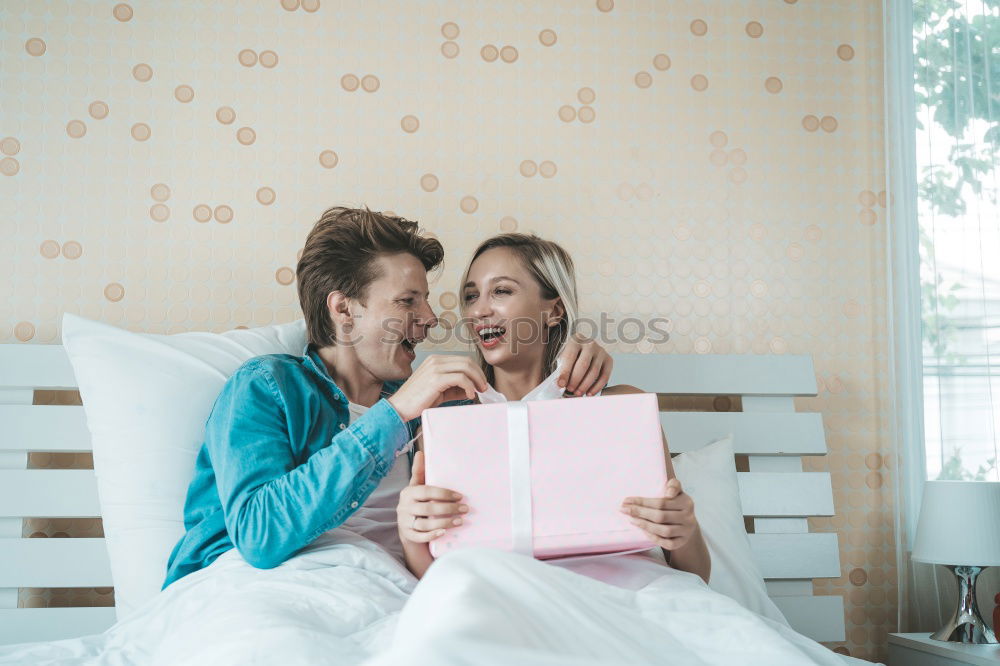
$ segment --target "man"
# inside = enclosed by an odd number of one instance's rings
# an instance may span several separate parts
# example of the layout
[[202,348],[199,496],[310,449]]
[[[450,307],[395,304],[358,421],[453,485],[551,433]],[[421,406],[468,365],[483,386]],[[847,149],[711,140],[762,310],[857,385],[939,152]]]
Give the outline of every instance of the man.
[[[210,415],[185,504],[185,533],[170,555],[164,586],[205,567],[234,547],[249,564],[259,568],[276,567],[325,532],[344,523],[370,496],[414,437],[422,410],[451,400],[474,397],[474,391],[486,389],[486,378],[472,359],[460,356],[433,355],[413,373],[414,348],[438,322],[428,302],[427,273],[444,259],[440,242],[419,235],[417,223],[360,209],[337,207],[327,210],[309,233],[297,268],[298,294],[306,323],[308,344],[303,356],[271,355],[250,359],[227,381]],[[561,384],[577,394],[604,387],[610,375],[611,358],[593,342],[583,345],[573,340],[562,355],[565,370]],[[578,386],[592,368],[600,369],[592,386]],[[352,420],[351,408],[367,409]]]

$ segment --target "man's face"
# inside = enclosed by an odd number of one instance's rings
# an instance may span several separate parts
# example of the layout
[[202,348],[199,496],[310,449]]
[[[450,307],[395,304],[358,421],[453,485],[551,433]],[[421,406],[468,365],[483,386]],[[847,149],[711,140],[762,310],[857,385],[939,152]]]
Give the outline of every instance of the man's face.
[[415,355],[413,347],[425,338],[429,329],[437,324],[437,319],[429,304],[427,274],[421,262],[408,252],[390,255],[381,255],[375,260],[380,276],[369,285],[362,304],[358,301],[352,301],[353,328],[349,331],[338,334],[346,344],[352,344],[362,366],[373,376],[382,380],[402,380],[410,376]]

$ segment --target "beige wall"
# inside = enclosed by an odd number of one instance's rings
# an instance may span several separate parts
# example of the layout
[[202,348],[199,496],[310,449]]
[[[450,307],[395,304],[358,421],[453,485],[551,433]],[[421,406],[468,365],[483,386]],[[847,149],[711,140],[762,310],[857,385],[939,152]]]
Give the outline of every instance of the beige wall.
[[0,285],[0,342],[56,343],[64,310],[140,331],[222,330],[291,320],[298,316],[292,270],[304,235],[325,206],[361,203],[419,220],[442,239],[449,255],[432,291],[441,312],[455,312],[455,283],[474,244],[500,229],[533,231],[563,243],[576,259],[584,313],[671,317],[670,342],[611,345],[613,350],[661,353],[809,353],[815,360],[821,395],[799,406],[823,411],[832,455],[815,465],[833,471],[838,515],[813,527],[841,532],[843,578],[817,584],[817,593],[845,595],[849,653],[868,658],[884,653],[885,633],[895,625],[896,586],[888,479],[892,459],[885,414],[884,227],[880,4],[871,0],[686,0],[568,0],[537,2],[343,2],[303,0],[132,3],[7,0],[1,5],[3,110],[0,131],[0,256],[6,266]]

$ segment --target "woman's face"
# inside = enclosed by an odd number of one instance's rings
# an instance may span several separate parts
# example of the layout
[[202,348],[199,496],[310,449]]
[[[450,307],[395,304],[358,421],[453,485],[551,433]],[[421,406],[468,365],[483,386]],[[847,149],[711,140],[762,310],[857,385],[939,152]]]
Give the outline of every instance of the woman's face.
[[462,296],[462,313],[470,332],[488,364],[496,367],[525,362],[541,362],[551,326],[556,325],[564,312],[558,298],[544,299],[540,286],[511,248],[499,247],[485,251],[472,262]]

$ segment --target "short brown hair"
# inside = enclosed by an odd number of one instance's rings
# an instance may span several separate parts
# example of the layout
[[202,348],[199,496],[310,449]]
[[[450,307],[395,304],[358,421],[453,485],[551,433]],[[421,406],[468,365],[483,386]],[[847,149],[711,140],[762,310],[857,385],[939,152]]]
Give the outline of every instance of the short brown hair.
[[381,255],[408,253],[417,258],[428,272],[439,265],[443,258],[443,248],[439,241],[419,234],[418,223],[367,209],[333,207],[324,212],[307,237],[296,272],[299,301],[306,323],[308,343],[322,347],[336,343],[336,336],[326,303],[328,293],[341,291],[348,297],[364,301],[369,284],[380,277],[376,260]]

